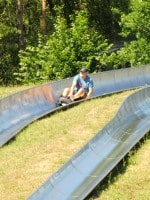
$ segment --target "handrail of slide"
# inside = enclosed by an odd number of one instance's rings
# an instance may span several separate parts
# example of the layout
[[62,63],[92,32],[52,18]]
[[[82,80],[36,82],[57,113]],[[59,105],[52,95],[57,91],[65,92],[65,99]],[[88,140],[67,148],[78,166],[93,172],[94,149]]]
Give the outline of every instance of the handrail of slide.
[[142,89],[138,91],[127,97],[114,117],[105,127],[101,130],[84,146],[65,164],[56,172],[51,176],[47,180],[44,184],[35,191],[28,199],[29,200],[80,200],[85,198],[105,176],[114,168],[117,164],[129,151],[150,129],[150,86]]
[[[0,146],[4,145],[7,142],[13,137],[22,129],[30,123],[35,120],[45,115],[55,111],[62,108],[56,108],[56,102],[60,93],[62,92],[64,88],[70,86],[72,81],[72,78],[66,79],[58,81],[45,84],[27,89],[4,98],[0,100]],[[150,65],[140,67],[117,70],[105,72],[101,72],[94,74],[90,74],[90,75],[94,81],[94,92],[93,97],[101,96],[103,95],[121,91],[138,87],[150,84]]]

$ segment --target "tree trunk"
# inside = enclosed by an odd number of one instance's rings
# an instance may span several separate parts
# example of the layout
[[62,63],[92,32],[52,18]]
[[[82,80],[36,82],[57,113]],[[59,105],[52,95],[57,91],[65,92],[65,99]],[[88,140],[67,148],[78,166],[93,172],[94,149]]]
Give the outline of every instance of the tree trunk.
[[42,0],[42,25],[41,23],[42,27],[41,26],[42,30],[42,33],[45,34],[46,34],[46,30],[47,26],[46,21],[46,0]]
[[17,11],[18,17],[18,22],[19,36],[19,49],[22,50],[25,48],[25,42],[24,35],[23,20],[23,9],[22,0],[18,0],[18,13]]

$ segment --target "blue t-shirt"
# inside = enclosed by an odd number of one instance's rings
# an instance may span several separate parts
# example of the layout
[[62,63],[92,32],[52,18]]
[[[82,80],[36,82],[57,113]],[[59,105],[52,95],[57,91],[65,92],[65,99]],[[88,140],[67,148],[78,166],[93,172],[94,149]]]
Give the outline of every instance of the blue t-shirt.
[[73,80],[73,83],[77,84],[76,85],[75,91],[76,90],[77,91],[82,88],[87,92],[89,91],[89,88],[93,88],[94,87],[93,82],[93,81],[88,75],[85,80],[83,79],[82,78],[80,75],[76,75]]

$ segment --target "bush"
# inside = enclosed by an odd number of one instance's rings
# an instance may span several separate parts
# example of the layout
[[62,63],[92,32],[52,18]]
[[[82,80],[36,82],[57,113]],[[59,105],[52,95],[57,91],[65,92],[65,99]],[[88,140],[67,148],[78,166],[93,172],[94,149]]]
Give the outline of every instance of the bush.
[[20,52],[20,64],[21,66],[20,71],[17,75],[17,79],[23,82],[32,82],[46,80],[60,79],[72,76],[79,72],[80,67],[88,67],[90,72],[97,71],[101,70],[101,68],[107,65],[107,58],[110,47],[111,47],[106,40],[93,29],[89,28],[88,17],[86,11],[81,11],[76,13],[75,19],[71,18],[72,22],[69,28],[65,19],[61,17],[57,17],[57,22],[55,25],[55,32],[51,35],[49,37],[46,44],[42,44],[42,39],[43,38],[39,37],[39,43],[37,47],[28,46],[25,51]]

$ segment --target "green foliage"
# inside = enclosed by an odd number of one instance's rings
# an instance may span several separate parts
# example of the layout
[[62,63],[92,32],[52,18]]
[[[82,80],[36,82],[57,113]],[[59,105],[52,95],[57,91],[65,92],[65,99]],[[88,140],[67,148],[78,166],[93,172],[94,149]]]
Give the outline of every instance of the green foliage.
[[[1,0],[0,9],[0,84],[7,84],[16,83],[17,78],[15,78],[19,68],[19,33],[20,35],[18,28],[17,7],[17,1],[15,0],[6,0],[8,1]],[[40,10],[41,3],[37,0],[35,0],[30,2],[28,1],[23,1],[24,15],[23,21],[24,33],[26,44],[32,44],[33,46],[37,44],[38,40],[37,39],[38,32],[40,31],[40,22],[41,8]]]
[[112,62],[115,68],[119,68],[117,67],[122,66],[126,67],[126,65],[130,63],[131,66],[135,66],[142,65],[150,63],[150,14],[149,9],[150,11],[150,5],[149,0],[140,0],[142,1],[136,0],[132,0],[130,8],[132,10],[127,15],[123,14],[121,19],[122,31],[121,35],[126,38],[132,40],[130,43],[125,43],[124,48],[117,52],[112,54],[109,58],[110,62]]
[[43,61],[44,59],[46,62],[46,56],[47,56],[44,50],[46,49],[46,45],[45,47],[43,43],[43,39],[39,34],[39,43],[37,47],[31,46],[29,45],[27,46],[25,51],[20,51],[19,55],[20,59],[20,63],[21,67],[19,70],[19,72],[15,73],[14,74],[16,81],[22,83],[22,82],[25,83],[31,82],[35,83],[36,82],[40,82],[44,80],[47,80],[47,78],[45,74],[46,72],[46,68],[44,68]]
[[3,84],[7,84],[14,83],[14,78],[13,73],[17,71],[18,70],[17,68],[19,60],[18,59],[18,31],[15,25],[16,23],[16,18],[14,15],[14,9],[16,4],[14,0],[10,0],[12,1],[1,1],[0,10],[0,84],[5,85]]
[[40,40],[38,47],[28,47],[25,51],[20,54],[21,66],[19,76],[20,80],[27,82],[31,81],[54,79],[59,79],[64,78],[75,75],[81,67],[85,66],[89,68],[90,72],[96,71],[101,69],[101,67],[107,65],[107,56],[111,45],[108,45],[107,41],[103,39],[101,35],[93,29],[89,28],[87,14],[85,11],[77,12],[75,19],[71,19],[72,21],[71,26],[68,28],[66,20],[64,18],[60,17],[57,18],[57,22],[55,25],[55,31],[49,38],[46,44],[42,44]]
[[[16,0],[0,0],[0,84],[6,84],[18,82],[33,82],[64,78],[77,74],[80,67],[85,66],[89,68],[90,72],[101,70],[105,70],[124,67],[129,63],[133,66],[145,64],[149,63],[150,45],[150,5],[149,0],[114,0],[110,1],[102,0],[97,1],[91,0],[47,0],[46,21],[46,31],[42,32],[42,6],[41,2],[37,0],[30,1],[26,0],[22,1],[23,15],[23,21],[19,19]],[[116,43],[118,39],[122,39],[133,40],[129,44],[125,44],[124,48],[120,51],[113,53],[108,53],[111,46],[105,38]],[[20,51],[22,42],[26,47],[25,51]],[[20,22],[22,29],[17,27],[19,22]],[[19,38],[26,43],[20,41]],[[21,38],[20,36],[20,32],[22,33]],[[47,35],[42,36],[42,33]],[[120,37],[118,34],[121,32]]]
[[103,0],[96,1],[92,0],[87,0],[85,1],[89,15],[89,20],[91,24],[92,28],[94,26],[96,30],[110,40],[114,40],[119,38],[118,34],[121,30],[119,23],[121,16],[123,13],[127,13],[128,11],[130,0],[125,0],[127,1],[121,0],[113,0],[109,1]]
[[120,65],[125,67],[130,63],[131,66],[137,66],[146,64],[150,63],[150,43],[145,39],[141,38],[141,39],[133,41],[132,42],[128,44],[127,42],[124,47],[119,51],[117,53],[113,53],[109,58],[113,64],[115,68],[118,68]]
[[149,0],[142,0],[140,1],[136,0],[132,0],[131,8],[131,12],[127,15],[122,15],[121,21],[122,29],[122,35],[125,37],[132,35],[130,36],[135,36],[136,38],[137,39],[144,38],[148,40],[150,40],[150,5]]
[[13,74],[14,73],[18,70],[17,65],[18,67],[18,62],[19,62],[17,54],[18,47],[17,42],[17,35],[14,33],[10,33],[6,35],[1,39],[0,40],[0,74],[0,84],[4,85],[5,84],[15,83],[14,77]]

